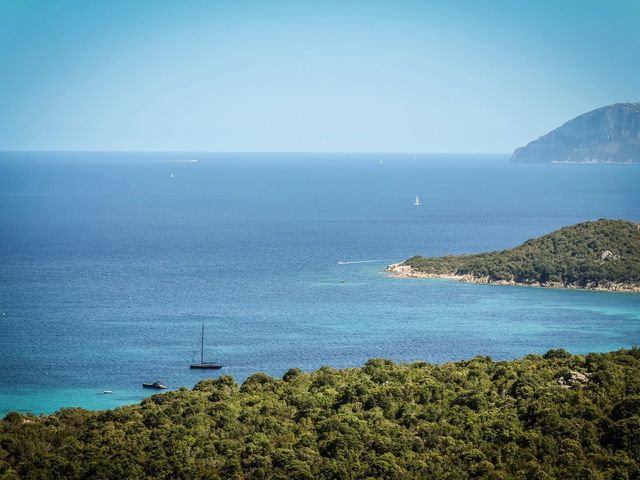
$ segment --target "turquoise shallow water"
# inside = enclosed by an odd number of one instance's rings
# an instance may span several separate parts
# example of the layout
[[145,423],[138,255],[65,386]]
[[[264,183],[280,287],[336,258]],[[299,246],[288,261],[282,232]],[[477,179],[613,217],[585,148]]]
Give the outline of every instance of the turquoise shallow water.
[[[464,284],[440,280],[389,279],[381,272],[386,264],[416,254],[466,253],[505,248],[564,225],[602,217],[640,220],[640,168],[634,166],[510,165],[505,156],[421,156],[385,155],[382,167],[378,155],[134,154],[0,153],[0,331],[0,415],[10,410],[50,412],[66,405],[97,409],[135,402],[152,392],[141,389],[141,382],[163,379],[171,388],[190,386],[208,375],[230,374],[241,380],[257,370],[280,376],[290,367],[357,366],[372,357],[439,362],[481,355],[504,359],[560,347],[576,352],[611,350],[640,343],[640,295]],[[207,356],[226,365],[219,373],[188,370],[203,320],[207,329]],[[419,208],[412,205],[416,193],[423,201]],[[338,265],[337,261],[368,261]]]

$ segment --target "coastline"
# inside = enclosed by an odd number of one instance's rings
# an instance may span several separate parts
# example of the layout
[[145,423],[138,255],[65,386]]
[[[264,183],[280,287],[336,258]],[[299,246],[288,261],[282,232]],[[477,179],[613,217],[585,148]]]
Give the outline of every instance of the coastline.
[[492,280],[489,276],[480,277],[470,274],[460,275],[453,273],[440,274],[423,272],[415,270],[409,265],[399,262],[387,266],[384,271],[391,277],[398,278],[437,278],[455,281],[462,283],[468,283],[530,287],[584,290],[613,292],[640,293],[640,285],[636,284],[617,283],[613,283],[606,285],[592,285],[582,286],[575,284],[567,284],[556,282],[541,283],[537,282],[528,283],[511,280]]
[[526,162],[529,163],[545,163],[567,165],[637,165],[640,163],[631,160],[623,161],[596,160],[595,160],[554,160],[550,162]]

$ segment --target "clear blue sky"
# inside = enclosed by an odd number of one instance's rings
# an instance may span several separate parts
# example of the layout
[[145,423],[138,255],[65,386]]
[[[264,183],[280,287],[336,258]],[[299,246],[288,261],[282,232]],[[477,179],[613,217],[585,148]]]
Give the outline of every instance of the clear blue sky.
[[0,0],[0,149],[292,151],[507,152],[583,112],[614,102],[640,101],[640,1],[539,0],[519,1],[444,0],[440,1],[234,1]]

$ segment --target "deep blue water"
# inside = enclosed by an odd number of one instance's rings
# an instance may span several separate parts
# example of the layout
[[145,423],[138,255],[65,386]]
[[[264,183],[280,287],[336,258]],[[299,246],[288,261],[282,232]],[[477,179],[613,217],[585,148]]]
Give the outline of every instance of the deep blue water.
[[[512,165],[506,156],[297,154],[19,153],[0,152],[0,415],[9,410],[50,412],[65,406],[104,408],[137,401],[149,393],[140,383],[162,378],[170,387],[191,386],[208,375],[230,374],[240,381],[258,370],[281,376],[289,367],[359,366],[372,357],[440,362],[481,355],[504,359],[560,347],[576,352],[611,350],[640,343],[640,295],[462,284],[440,280],[389,279],[381,273],[385,265],[415,254],[436,255],[502,249],[568,224],[605,217],[640,220],[640,168],[636,166],[561,165]],[[206,357],[226,365],[220,372],[189,370],[203,320],[206,326]],[[421,207],[412,206],[416,193],[422,199]],[[337,260],[368,262],[337,265]]]

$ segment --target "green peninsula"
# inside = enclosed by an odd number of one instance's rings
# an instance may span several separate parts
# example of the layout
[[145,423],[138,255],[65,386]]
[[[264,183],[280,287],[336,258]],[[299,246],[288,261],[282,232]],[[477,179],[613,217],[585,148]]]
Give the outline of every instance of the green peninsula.
[[544,236],[529,240],[517,247],[501,251],[468,255],[436,257],[414,256],[401,263],[391,265],[386,269],[391,275],[401,277],[439,277],[455,279],[466,282],[503,284],[622,291],[640,291],[640,225],[627,221],[602,219],[565,227]]
[[369,360],[363,368],[336,370],[327,366],[309,374],[293,368],[279,380],[260,373],[249,377],[240,387],[228,376],[202,381],[193,388],[151,396],[140,404],[99,412],[68,408],[48,417],[10,413],[0,423],[0,479],[327,479],[569,479],[640,479],[640,348],[614,352],[573,355],[559,349],[510,361],[494,361],[487,356],[440,365],[422,363],[398,364],[382,359]]

